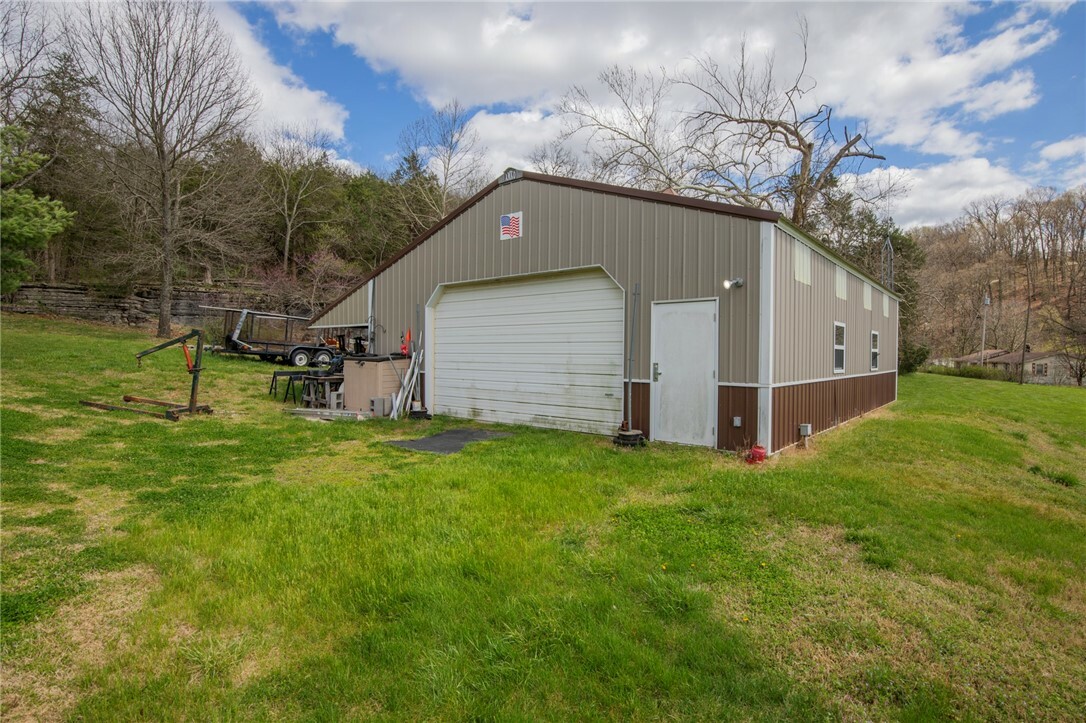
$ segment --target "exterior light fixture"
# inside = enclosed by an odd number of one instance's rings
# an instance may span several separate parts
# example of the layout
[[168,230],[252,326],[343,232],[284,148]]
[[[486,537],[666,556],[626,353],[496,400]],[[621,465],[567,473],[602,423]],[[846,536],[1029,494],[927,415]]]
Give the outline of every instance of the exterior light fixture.
[[738,277],[733,279],[728,279],[723,281],[722,285],[725,290],[728,290],[732,288],[739,288],[744,285],[744,281],[742,277]]

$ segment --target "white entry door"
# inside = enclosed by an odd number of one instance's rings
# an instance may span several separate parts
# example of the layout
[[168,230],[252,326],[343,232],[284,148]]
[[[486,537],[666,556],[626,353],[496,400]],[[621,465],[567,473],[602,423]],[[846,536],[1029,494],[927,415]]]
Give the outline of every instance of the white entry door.
[[674,302],[657,302],[652,305],[651,398],[652,419],[650,433],[654,440],[715,447],[717,416],[717,299]]

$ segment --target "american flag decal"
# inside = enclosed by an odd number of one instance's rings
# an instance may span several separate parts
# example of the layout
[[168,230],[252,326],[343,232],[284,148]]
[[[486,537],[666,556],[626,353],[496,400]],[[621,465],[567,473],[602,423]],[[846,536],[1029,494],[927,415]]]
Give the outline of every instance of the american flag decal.
[[500,240],[506,240],[520,238],[521,236],[522,212],[513,212],[515,213],[504,214],[500,216]]

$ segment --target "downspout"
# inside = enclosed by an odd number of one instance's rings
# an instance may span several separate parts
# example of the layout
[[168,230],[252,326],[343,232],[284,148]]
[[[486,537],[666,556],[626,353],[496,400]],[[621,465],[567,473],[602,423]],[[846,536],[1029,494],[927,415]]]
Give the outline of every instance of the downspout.
[[367,308],[368,312],[367,329],[367,351],[374,354],[375,330],[374,299],[374,278],[368,282],[367,299]]

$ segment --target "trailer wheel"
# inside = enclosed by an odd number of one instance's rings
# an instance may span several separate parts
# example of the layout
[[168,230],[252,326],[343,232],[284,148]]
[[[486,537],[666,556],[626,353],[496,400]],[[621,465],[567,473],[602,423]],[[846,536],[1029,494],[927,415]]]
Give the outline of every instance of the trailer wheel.
[[319,365],[326,365],[331,363],[333,356],[328,350],[322,350],[317,351],[313,358],[315,363]]
[[298,367],[304,367],[308,366],[311,358],[308,350],[304,349],[296,349],[291,352],[289,359],[292,365]]

